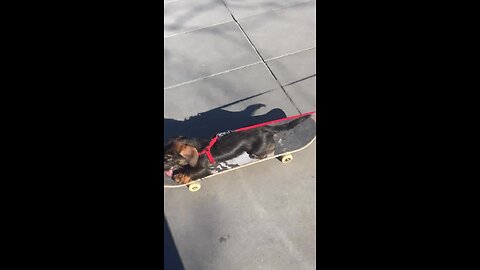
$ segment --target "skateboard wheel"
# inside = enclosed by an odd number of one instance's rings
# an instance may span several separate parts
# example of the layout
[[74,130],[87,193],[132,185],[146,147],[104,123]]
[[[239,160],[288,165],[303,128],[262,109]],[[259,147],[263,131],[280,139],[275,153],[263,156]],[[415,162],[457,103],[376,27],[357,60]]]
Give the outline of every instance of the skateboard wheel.
[[288,163],[292,161],[293,160],[293,156],[290,154],[289,154],[282,156],[282,160],[281,158],[282,163]]
[[197,182],[195,183],[191,183],[193,184],[188,185],[188,188],[190,192],[195,192],[201,189],[201,184]]

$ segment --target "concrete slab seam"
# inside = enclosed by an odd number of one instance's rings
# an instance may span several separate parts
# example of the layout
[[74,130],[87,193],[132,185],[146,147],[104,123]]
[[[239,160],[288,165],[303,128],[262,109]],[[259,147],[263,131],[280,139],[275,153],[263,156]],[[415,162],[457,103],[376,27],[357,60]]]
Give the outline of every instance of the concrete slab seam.
[[267,69],[277,83],[284,93],[287,98],[288,98],[290,102],[296,109],[299,113],[303,113],[301,111],[287,92],[284,88],[281,83],[275,75],[263,57],[255,46],[252,41],[242,27],[226,3],[225,0],[222,0],[222,1],[230,14],[233,20],[239,28],[242,33],[252,47]]

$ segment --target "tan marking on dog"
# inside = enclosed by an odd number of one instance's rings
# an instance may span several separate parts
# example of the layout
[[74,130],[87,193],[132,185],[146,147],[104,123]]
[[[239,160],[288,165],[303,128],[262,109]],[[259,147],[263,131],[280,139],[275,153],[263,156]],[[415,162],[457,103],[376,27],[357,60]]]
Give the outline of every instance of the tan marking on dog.
[[175,182],[183,184],[186,184],[190,182],[191,181],[191,177],[186,175],[187,174],[179,173],[174,176],[174,178]]

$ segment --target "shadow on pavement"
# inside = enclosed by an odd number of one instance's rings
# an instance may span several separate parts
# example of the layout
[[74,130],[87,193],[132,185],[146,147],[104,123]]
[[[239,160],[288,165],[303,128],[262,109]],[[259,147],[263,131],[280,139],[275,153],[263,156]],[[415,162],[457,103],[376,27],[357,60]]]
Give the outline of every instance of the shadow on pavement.
[[181,260],[179,253],[173,240],[173,238],[170,229],[164,215],[164,269],[175,270],[183,270],[185,269]]
[[180,136],[193,137],[203,139],[209,139],[216,134],[225,131],[232,130],[251,125],[287,117],[284,111],[280,109],[273,109],[263,115],[253,115],[257,110],[266,106],[263,104],[255,104],[249,106],[242,111],[236,112],[227,111],[222,109],[225,106],[208,111],[189,118],[184,121],[179,121],[172,119],[168,119],[164,118],[164,145],[173,136]]

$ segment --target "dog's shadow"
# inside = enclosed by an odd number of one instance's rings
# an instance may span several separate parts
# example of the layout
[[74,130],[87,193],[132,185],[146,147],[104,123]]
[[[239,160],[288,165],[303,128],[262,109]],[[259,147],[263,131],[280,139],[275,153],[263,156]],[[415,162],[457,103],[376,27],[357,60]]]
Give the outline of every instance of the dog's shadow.
[[243,127],[286,117],[285,113],[283,110],[276,108],[262,115],[253,115],[257,110],[266,106],[263,104],[255,104],[249,106],[242,111],[236,112],[227,111],[221,108],[214,109],[191,117],[183,121],[179,121],[172,119],[168,119],[164,118],[164,145],[167,143],[168,139],[174,136],[183,136],[204,139],[210,139],[214,135],[218,133],[230,130],[234,130]]

